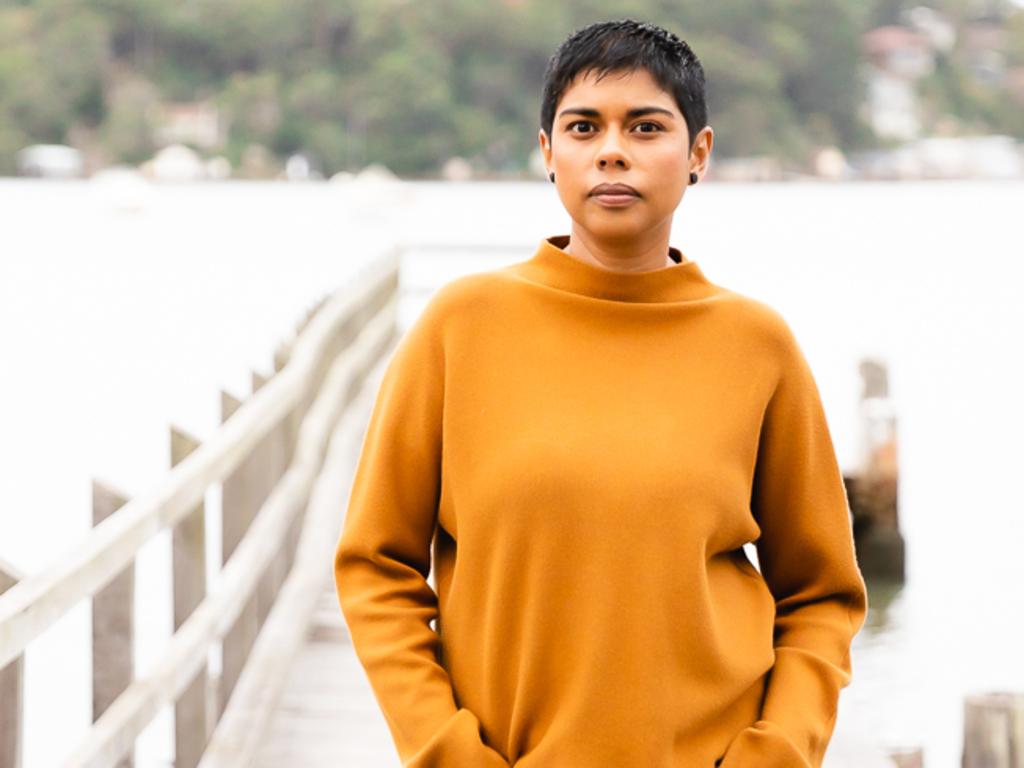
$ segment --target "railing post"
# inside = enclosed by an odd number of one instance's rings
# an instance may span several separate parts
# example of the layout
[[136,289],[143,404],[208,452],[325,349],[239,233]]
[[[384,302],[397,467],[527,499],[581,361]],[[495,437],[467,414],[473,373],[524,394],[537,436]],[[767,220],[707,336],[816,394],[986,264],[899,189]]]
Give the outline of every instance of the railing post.
[[[275,475],[275,443],[276,433],[271,430],[252,451],[247,462],[251,465],[252,471],[250,475],[255,501],[253,515],[258,511],[268,497],[271,490],[278,479]],[[280,572],[279,558],[275,558],[261,578],[256,591],[256,599],[258,626],[262,627],[274,601],[283,576]],[[252,375],[252,392],[254,396],[270,379],[253,370]]]
[[[133,655],[134,599],[134,558],[128,567],[92,596],[92,721],[96,722],[112,703],[132,682],[134,675]],[[93,527],[114,513],[128,501],[126,496],[93,479],[92,494]],[[132,752],[116,763],[119,768],[130,768],[134,764]]]
[[[302,413],[301,404],[297,404],[289,414],[286,420],[288,427],[286,434],[285,449],[287,460],[286,464],[290,463],[294,455]],[[293,340],[288,340],[280,344],[273,354],[275,374],[282,371],[290,360],[292,352]]]
[[[174,528],[172,537],[174,625],[175,633],[206,596],[205,529],[204,503],[200,502],[192,512],[185,517]],[[204,664],[190,684],[175,703],[175,768],[196,768],[208,739],[208,667]],[[200,446],[200,442],[177,428],[171,427],[171,463],[174,467]]]
[[[253,464],[247,459],[222,480],[221,491],[222,535],[222,566],[228,562],[238,544],[246,533],[257,508],[253,486],[257,480],[252,476]],[[258,633],[258,627],[255,597],[250,597],[233,627],[225,635],[222,642],[222,664],[218,710],[218,719],[225,709]],[[221,391],[221,422],[226,422],[241,406],[241,400]]]
[[[16,657],[0,670],[0,767],[20,768],[22,764],[23,704],[23,678],[24,654]],[[0,595],[21,580],[22,575],[9,563],[0,559]]]
[[[275,430],[277,434],[278,458],[281,465],[281,475],[293,460],[302,414],[301,403],[294,406]],[[289,528],[284,547],[284,569],[286,573],[292,568],[302,526],[303,515],[297,515]],[[274,363],[275,375],[284,369],[290,357],[291,351],[291,342],[286,342],[279,345],[274,354]]]

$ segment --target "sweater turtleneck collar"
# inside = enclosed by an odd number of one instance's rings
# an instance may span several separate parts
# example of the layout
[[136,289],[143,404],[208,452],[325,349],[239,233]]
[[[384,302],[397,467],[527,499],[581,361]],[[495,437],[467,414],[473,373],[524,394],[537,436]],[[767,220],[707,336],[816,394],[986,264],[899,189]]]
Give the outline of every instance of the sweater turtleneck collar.
[[707,279],[695,261],[686,259],[679,249],[670,246],[669,255],[675,263],[670,266],[642,272],[622,272],[611,270],[584,262],[562,249],[569,243],[570,235],[553,235],[542,240],[531,258],[518,265],[521,276],[531,281],[592,298],[637,303],[660,303],[685,301],[706,298],[720,291],[718,287]]

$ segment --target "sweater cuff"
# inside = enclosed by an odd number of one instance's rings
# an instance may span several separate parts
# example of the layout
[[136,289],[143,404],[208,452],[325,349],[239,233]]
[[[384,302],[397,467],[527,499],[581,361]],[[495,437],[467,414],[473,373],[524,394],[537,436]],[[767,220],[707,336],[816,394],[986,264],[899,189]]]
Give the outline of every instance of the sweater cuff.
[[509,768],[509,763],[495,750],[484,743],[481,738],[479,721],[472,711],[466,708],[459,708],[433,735],[423,747],[412,756],[403,762],[403,768]]
[[738,733],[729,745],[720,762],[714,764],[720,768],[813,768],[806,756],[802,754],[784,730],[775,722],[767,720],[759,720]]

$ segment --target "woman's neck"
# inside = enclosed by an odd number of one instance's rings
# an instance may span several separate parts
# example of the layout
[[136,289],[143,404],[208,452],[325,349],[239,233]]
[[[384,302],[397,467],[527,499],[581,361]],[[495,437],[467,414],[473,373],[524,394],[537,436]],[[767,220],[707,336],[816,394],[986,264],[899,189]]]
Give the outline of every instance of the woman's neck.
[[663,236],[659,234],[649,238],[644,238],[642,242],[630,242],[621,247],[614,244],[600,243],[593,238],[573,227],[569,242],[562,250],[582,262],[608,270],[627,273],[642,272],[670,267],[677,263],[671,257],[667,234]]

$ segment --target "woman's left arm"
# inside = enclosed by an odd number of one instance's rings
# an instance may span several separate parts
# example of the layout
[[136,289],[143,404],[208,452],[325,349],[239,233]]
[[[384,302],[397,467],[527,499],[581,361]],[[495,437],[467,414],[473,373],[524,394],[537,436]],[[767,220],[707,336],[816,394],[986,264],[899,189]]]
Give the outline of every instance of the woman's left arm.
[[762,531],[755,543],[760,569],[776,600],[774,639],[776,659],[770,673],[759,720],[735,736],[724,756],[721,768],[820,768],[837,716],[839,691],[851,681],[850,643],[867,618],[867,590],[856,560],[848,500],[816,382],[807,361],[790,328],[783,322],[778,381],[764,413],[750,507]]

